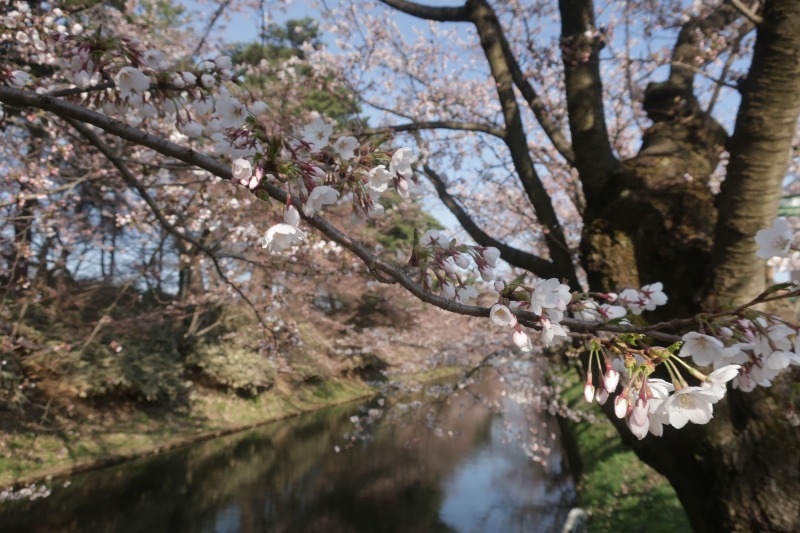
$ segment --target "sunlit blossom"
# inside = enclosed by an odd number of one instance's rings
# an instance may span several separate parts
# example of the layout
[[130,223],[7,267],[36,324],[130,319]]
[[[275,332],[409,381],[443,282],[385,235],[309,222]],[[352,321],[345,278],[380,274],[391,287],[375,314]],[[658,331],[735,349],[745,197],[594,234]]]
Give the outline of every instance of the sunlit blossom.
[[763,259],[768,259],[772,257],[784,257],[788,254],[793,238],[793,233],[786,219],[779,217],[774,220],[771,228],[761,229],[756,233],[755,240],[759,247],[756,255]]

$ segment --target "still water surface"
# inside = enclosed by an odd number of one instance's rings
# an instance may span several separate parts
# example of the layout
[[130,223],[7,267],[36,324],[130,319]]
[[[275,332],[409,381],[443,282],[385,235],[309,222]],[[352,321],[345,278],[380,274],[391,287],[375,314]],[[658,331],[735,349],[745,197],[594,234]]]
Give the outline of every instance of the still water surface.
[[[556,441],[550,442],[553,448],[542,464],[532,461],[519,444],[533,433],[543,435],[545,442],[558,432],[556,422],[543,415],[533,424],[526,420],[522,410],[504,399],[497,381],[479,383],[480,399],[466,390],[445,400],[422,397],[423,407],[403,410],[393,423],[382,420],[369,425],[371,439],[346,440],[355,427],[351,418],[378,407],[375,401],[336,407],[111,468],[73,477],[65,488],[63,481],[56,482],[50,497],[33,501],[0,503],[0,532],[74,532],[215,532],[319,532],[323,533],[458,532],[550,532],[559,530],[575,496],[570,479],[562,465]],[[503,415],[485,407],[486,399],[506,404]]]

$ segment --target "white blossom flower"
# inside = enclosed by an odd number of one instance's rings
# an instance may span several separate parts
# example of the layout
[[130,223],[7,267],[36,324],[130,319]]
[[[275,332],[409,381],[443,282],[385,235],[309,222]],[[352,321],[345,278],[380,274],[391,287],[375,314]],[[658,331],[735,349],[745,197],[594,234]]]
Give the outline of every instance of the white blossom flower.
[[524,352],[528,352],[532,350],[532,342],[530,338],[526,333],[521,330],[515,330],[512,335],[512,339],[515,345],[520,348]]
[[148,66],[154,70],[166,70],[169,66],[166,55],[162,52],[158,50],[148,50],[143,53],[143,58],[145,62]]
[[584,388],[584,398],[587,403],[592,403],[595,395],[595,387],[590,381],[586,381]]
[[773,221],[771,228],[761,229],[756,233],[755,240],[759,247],[756,255],[763,259],[768,259],[775,256],[784,257],[788,254],[793,238],[793,233],[786,219],[779,217]]
[[568,338],[567,332],[559,323],[552,321],[545,316],[540,317],[540,322],[542,326],[541,337],[544,343],[549,346]]
[[500,326],[514,326],[517,322],[516,316],[511,312],[507,306],[498,303],[492,306],[490,310],[490,317],[494,323]]
[[655,310],[657,306],[663,305],[667,303],[668,299],[663,290],[663,284],[660,282],[643,286],[640,291],[640,294],[645,302],[645,309],[649,311]]
[[448,244],[448,240],[439,230],[431,229],[426,231],[420,239],[418,243],[422,246],[431,246],[436,245],[441,246],[445,246]]
[[239,158],[232,162],[232,183],[236,184],[239,183],[243,184],[248,183],[252,174],[252,166],[249,160]]
[[216,67],[220,70],[229,70],[233,68],[232,60],[229,56],[221,55],[214,59],[214,63]]
[[368,174],[368,186],[374,191],[379,192],[383,192],[388,188],[388,184],[393,178],[392,174],[388,171],[384,165],[378,165],[370,170]]
[[596,390],[595,397],[596,400],[599,405],[604,405],[607,401],[609,397],[609,393],[607,389],[603,387],[600,387]]
[[741,366],[737,364],[733,364],[719,368],[708,375],[708,381],[701,384],[701,388],[708,390],[714,394],[714,401],[719,401],[724,397],[727,383],[735,378],[739,375],[739,370]]
[[642,313],[644,306],[642,295],[636,289],[626,289],[618,294],[619,302],[624,306],[629,309],[632,314],[639,315]]
[[719,339],[696,332],[690,332],[683,335],[682,339],[684,342],[678,354],[681,358],[691,356],[695,363],[702,366],[710,365],[717,361],[723,360],[732,355],[731,350],[727,349]]
[[664,408],[668,417],[669,424],[678,429],[682,428],[690,421],[696,424],[706,424],[713,416],[713,404],[715,401],[716,393],[710,390],[695,386],[689,386],[676,391],[665,401]]
[[446,280],[441,283],[442,297],[449,299],[454,299],[456,295],[456,290],[454,285]]
[[118,73],[116,79],[116,83],[120,93],[123,98],[129,97],[132,92],[140,93],[148,89],[150,85],[150,78],[140,70],[132,66],[122,67]]
[[652,378],[647,380],[647,386],[651,396],[648,402],[648,407],[649,411],[648,416],[650,420],[648,431],[655,436],[663,436],[663,425],[669,425],[669,419],[665,407],[665,401],[669,396],[670,392],[674,390],[674,386],[672,384],[660,379]]
[[338,199],[340,193],[331,187],[323,185],[315,187],[311,192],[303,208],[304,213],[309,217],[313,216],[316,211],[327,205],[335,204]]
[[191,86],[193,86],[197,84],[197,77],[192,72],[184,71],[181,75],[186,85]]
[[470,285],[464,285],[466,286],[459,287],[456,292],[456,298],[460,303],[467,304],[473,299],[478,298],[478,291],[474,286]]
[[463,269],[469,268],[470,264],[468,257],[464,254],[460,253],[457,253],[452,256],[453,260],[457,266]]
[[221,125],[226,128],[238,128],[243,125],[247,117],[247,110],[244,104],[237,99],[229,96],[222,96],[216,99],[216,116],[220,121]]
[[556,277],[538,282],[531,296],[531,310],[534,314],[541,315],[544,308],[558,308],[565,305],[564,298],[570,298],[568,286],[562,285]]
[[264,237],[262,247],[266,249],[271,253],[282,251],[305,239],[305,234],[297,227],[300,219],[299,214],[293,206],[288,206],[284,214],[284,222],[276,225],[268,229]]
[[594,300],[583,300],[575,307],[575,317],[583,321],[589,322],[614,320],[625,316],[627,313],[625,307],[606,304],[602,304],[598,305]]
[[342,160],[348,161],[354,157],[356,148],[358,147],[358,142],[356,138],[351,136],[342,136],[335,141],[333,147]]
[[204,128],[202,125],[194,121],[190,121],[182,125],[181,131],[187,136],[191,138],[195,138],[199,137],[203,134]]
[[788,337],[795,334],[795,330],[783,324],[774,324],[767,329],[767,335],[757,334],[754,339],[753,348],[754,353],[764,357],[768,357],[776,350],[784,350],[788,351],[792,350],[792,343]]
[[457,275],[456,273],[457,265],[453,257],[447,257],[438,263],[448,276],[455,279]]
[[396,150],[392,156],[390,161],[389,172],[408,179],[412,178],[413,171],[411,166],[415,159],[410,148],[404,147]]
[[325,122],[320,116],[316,116],[310,124],[304,127],[299,136],[305,141],[319,149],[324,148],[328,143],[330,136],[333,132],[333,126]]
[[287,206],[284,212],[284,223],[286,223],[296,227],[299,226],[300,220],[300,216],[298,211],[295,207],[290,205],[291,206]]
[[27,72],[20,70],[11,71],[11,75],[9,79],[10,83],[18,87],[22,87],[28,83],[31,78]]
[[793,359],[793,353],[785,350],[774,350],[766,359],[766,366],[771,369],[776,370],[782,370],[790,365]]

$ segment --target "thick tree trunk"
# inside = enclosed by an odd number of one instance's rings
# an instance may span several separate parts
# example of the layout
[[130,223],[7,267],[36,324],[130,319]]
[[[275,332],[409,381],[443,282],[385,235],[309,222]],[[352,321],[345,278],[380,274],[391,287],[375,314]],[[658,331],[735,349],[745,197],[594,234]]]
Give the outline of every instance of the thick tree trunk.
[[[800,107],[800,4],[797,0],[766,1],[750,73],[742,86],[743,99],[733,137],[727,145],[732,157],[716,210],[706,182],[715,165],[724,136],[718,125],[701,113],[687,89],[668,82],[649,86],[644,106],[655,123],[647,133],[639,156],[625,164],[626,171],[614,176],[599,194],[587,199],[587,213],[581,252],[592,290],[614,290],[662,280],[671,299],[667,313],[686,316],[702,309],[712,309],[756,295],[764,285],[764,262],[755,257],[754,233],[774,218]],[[609,415],[638,456],[667,477],[674,486],[696,532],[800,531],[800,429],[791,425],[785,415],[798,376],[786,373],[769,388],[759,388],[750,394],[731,391],[726,399],[715,406],[714,418],[708,425],[665,429],[664,437],[636,440],[622,422]]]

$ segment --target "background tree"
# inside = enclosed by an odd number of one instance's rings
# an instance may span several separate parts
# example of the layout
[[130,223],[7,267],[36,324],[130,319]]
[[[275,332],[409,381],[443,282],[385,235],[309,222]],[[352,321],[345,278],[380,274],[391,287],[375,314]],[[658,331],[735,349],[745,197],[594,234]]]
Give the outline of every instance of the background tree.
[[[767,0],[752,7],[735,0],[706,6],[645,2],[607,3],[602,11],[590,0],[564,0],[555,5],[470,0],[459,6],[428,6],[402,0],[383,0],[385,5],[429,22],[429,33],[418,32],[414,42],[382,12],[360,4],[328,14],[342,38],[341,54],[305,47],[308,64],[337,78],[362,94],[362,103],[404,119],[372,130],[353,125],[364,137],[391,130],[411,133],[423,158],[421,169],[470,236],[482,247],[495,246],[510,265],[544,278],[563,278],[574,291],[585,288],[605,293],[661,280],[671,300],[657,319],[718,310],[753,298],[764,288],[764,264],[753,259],[755,230],[769,226],[780,195],[800,111],[800,38],[794,30],[800,22],[800,5],[793,0]],[[670,479],[697,531],[797,530],[800,510],[794,495],[800,483],[800,458],[794,453],[800,433],[784,417],[794,377],[788,371],[771,387],[746,395],[734,391],[710,424],[676,431],[667,428],[662,439],[635,440],[620,421],[621,433],[643,459]],[[224,164],[61,100],[0,87],[0,100],[11,106],[45,110],[73,121],[86,121],[114,135],[230,179],[232,170]],[[487,316],[490,310],[434,296],[413,280],[404,267],[377,259],[370,249],[317,216],[306,214],[301,218],[361,258],[381,280],[395,280],[423,300],[460,313]],[[727,86],[742,94],[735,121],[723,121],[721,92]],[[285,203],[291,201],[285,190],[270,181],[257,185],[255,194]],[[656,51],[652,38],[670,34],[674,43],[670,51]],[[660,328],[675,336],[687,329],[686,321],[671,321]],[[546,23],[553,18],[561,22],[558,34]],[[191,86],[200,93],[217,81]],[[19,242],[27,241],[22,229],[14,234]],[[217,76],[215,67],[207,66],[206,76]],[[172,88],[167,84],[156,88],[166,95]],[[720,194],[711,187],[723,178]],[[331,163],[332,172],[349,172]]]
[[[365,99],[407,120],[389,123],[399,131],[416,131],[431,155],[423,169],[442,199],[477,243],[500,248],[508,263],[543,277],[560,277],[577,290],[583,277],[591,290],[607,292],[661,280],[671,300],[656,319],[716,310],[749,300],[765,288],[764,264],[753,259],[755,230],[771,225],[796,135],[800,98],[800,73],[796,59],[800,43],[792,26],[800,22],[800,4],[778,0],[746,6],[738,2],[720,2],[697,9],[673,3],[604,3],[601,9],[589,0],[563,0],[555,6],[470,0],[459,6],[431,6],[400,0],[383,0],[386,6],[430,22],[430,34],[416,40],[402,38],[389,24],[381,44],[354,45],[350,58],[360,57],[359,70],[380,64],[396,86],[406,82],[417,89],[401,107],[384,105],[380,91],[364,91]],[[794,453],[800,433],[785,420],[784,409],[793,410],[793,376],[785,375],[777,386],[750,394],[735,392],[709,425],[665,433],[663,439],[635,440],[623,426],[620,432],[641,458],[672,481],[696,531],[796,530],[800,513],[793,496],[800,482],[800,465]],[[481,158],[479,143],[494,143],[507,171],[492,180],[485,171],[466,193],[465,179],[447,180],[454,159],[465,154]],[[476,50],[481,50],[492,83],[473,90],[470,77],[447,93],[448,78],[437,67],[461,53],[461,66],[473,65]],[[720,92],[728,87],[742,96],[735,121],[721,117],[734,130],[729,136],[718,117]],[[350,36],[357,25],[374,27],[380,12],[363,9],[335,27]],[[632,33],[644,39],[660,32],[673,35],[673,48],[653,57],[647,41],[634,43]],[[527,214],[517,223],[534,228],[502,227],[497,235],[486,231],[507,209]],[[424,44],[439,37],[452,45],[438,53]],[[548,33],[547,16],[561,20],[560,37]],[[478,209],[469,194],[475,190],[483,207],[489,197],[495,210]],[[468,146],[453,142],[454,133],[479,139]],[[402,50],[410,59],[402,63],[383,61]],[[515,201],[507,202],[500,189],[514,189]],[[720,194],[710,185],[722,178]],[[417,59],[427,52],[433,59],[427,63]],[[347,8],[334,13],[346,18]]]

